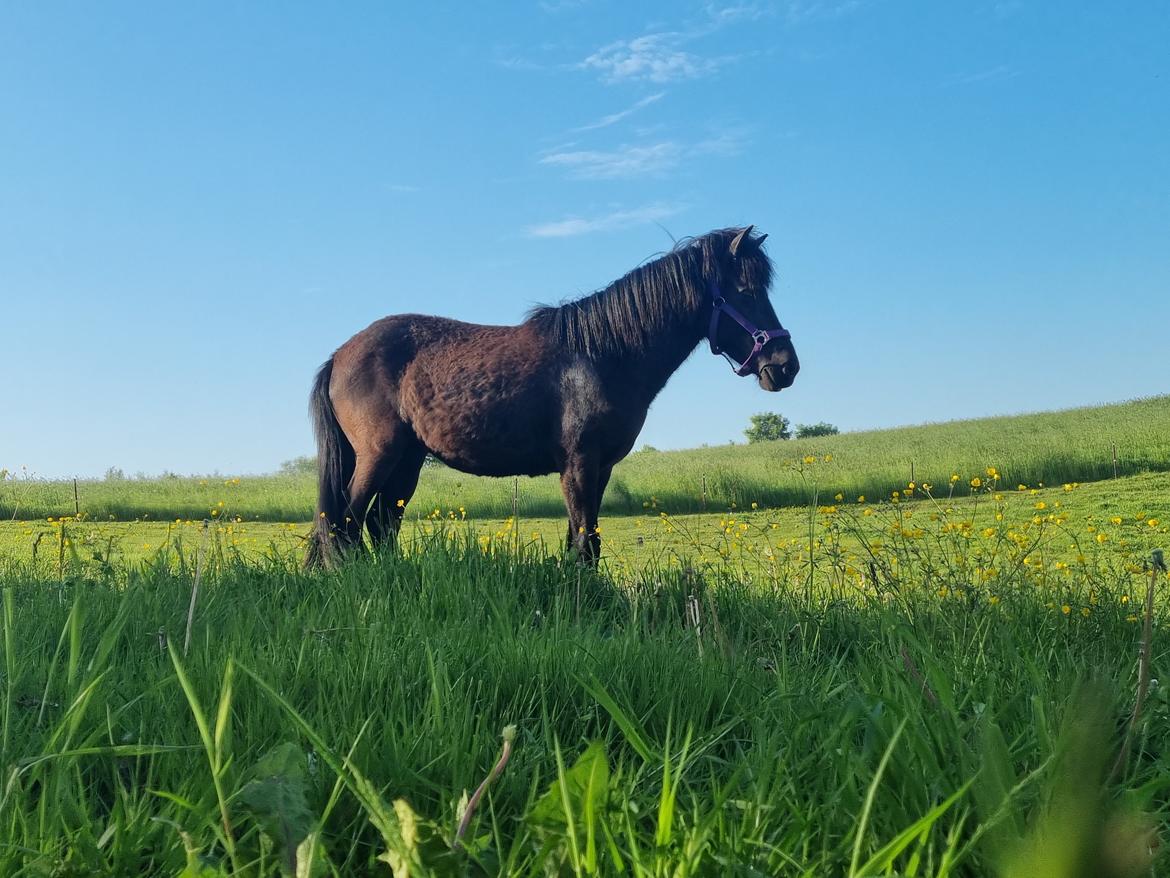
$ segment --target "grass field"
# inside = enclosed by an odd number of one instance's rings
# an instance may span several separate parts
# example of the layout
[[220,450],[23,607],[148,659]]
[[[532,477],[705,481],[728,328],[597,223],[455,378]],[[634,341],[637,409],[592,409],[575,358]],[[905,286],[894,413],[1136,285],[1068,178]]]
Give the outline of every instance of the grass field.
[[[1015,417],[993,418],[799,440],[663,452],[638,451],[616,467],[602,507],[605,514],[631,514],[654,502],[676,514],[750,506],[802,506],[808,502],[810,484],[815,483],[823,496],[845,495],[876,498],[904,488],[909,480],[945,485],[952,474],[980,473],[989,465],[999,468],[1005,486],[1097,481],[1114,475],[1113,454],[1116,446],[1118,475],[1170,470],[1170,395],[1122,404]],[[82,481],[78,485],[79,510],[92,519],[198,519],[222,513],[265,522],[308,521],[315,505],[315,476],[301,475],[176,477]],[[513,509],[513,480],[476,478],[439,466],[426,469],[412,505],[423,509],[464,507],[474,518],[506,517]],[[56,517],[75,513],[73,481],[43,481],[25,474],[11,461],[9,477],[0,482],[0,519]],[[561,515],[564,507],[555,477],[517,480],[517,506],[526,519]],[[806,459],[818,462],[811,474]]]
[[[627,464],[647,495],[602,517],[606,562],[597,574],[559,556],[564,519],[507,510],[463,496],[414,505],[401,551],[356,560],[331,573],[302,574],[297,563],[310,514],[298,500],[282,522],[253,480],[210,484],[190,515],[165,500],[190,482],[101,483],[133,521],[49,506],[0,525],[2,662],[0,875],[476,875],[1113,876],[1157,875],[1156,839],[1168,825],[1170,699],[1154,681],[1135,720],[1129,719],[1141,684],[1138,648],[1149,646],[1145,677],[1168,679],[1167,578],[1147,561],[1169,542],[1170,478],[1159,434],[1136,429],[1166,415],[1166,399],[1118,407],[1066,416],[1034,416],[1003,428],[1014,440],[997,447],[992,425],[921,427],[914,487],[892,467],[880,493],[860,491],[885,450],[907,446],[906,432],[838,438],[776,468],[795,493],[770,495],[761,448],[703,449],[669,459],[742,468],[752,491],[698,513],[668,474],[642,462],[669,456],[648,451]],[[1014,476],[1090,465],[1090,436],[1129,436],[1121,477],[1094,481]],[[467,803],[504,750],[508,761],[475,807]],[[51,485],[15,482],[25,500]],[[1158,588],[1148,617],[1143,605],[1151,582]]]
[[[530,551],[518,558],[439,538],[412,557],[355,562],[337,573],[305,577],[287,564],[227,561],[204,572],[189,652],[182,649],[194,571],[157,565],[59,581],[8,568],[2,576],[5,674],[2,749],[9,772],[0,808],[2,874],[277,874],[295,862],[302,874],[390,874],[381,856],[397,860],[401,874],[878,875],[1143,875],[1147,832],[1166,823],[1168,705],[1159,689],[1140,723],[1132,756],[1103,799],[1094,787],[1111,767],[1134,684],[1141,574],[1089,566],[1041,583],[1025,566],[940,589],[935,553],[901,552],[897,577],[847,591],[828,571],[778,587],[650,567],[624,586]],[[509,726],[516,727],[514,756],[471,820],[463,851],[451,850],[462,802],[489,771]],[[1155,677],[1165,674],[1166,633],[1159,621],[1152,634]],[[1094,858],[1092,872],[1059,866],[1070,853]]]
[[[1073,564],[1138,564],[1170,529],[1170,473],[1152,473],[1087,484],[1072,483],[1048,488],[1001,488],[985,471],[925,495],[920,485],[898,491],[900,504],[842,495],[822,496],[816,505],[802,507],[728,509],[718,513],[675,514],[659,506],[603,519],[604,570],[619,580],[631,579],[647,566],[691,567],[752,578],[788,579],[810,563],[840,563],[857,570],[869,563],[873,544],[932,543],[957,532],[964,541],[962,552],[976,567],[981,551],[1002,558],[1010,546],[1012,564],[1030,556],[1037,571],[1068,573]],[[99,574],[110,569],[141,564],[173,566],[196,559],[201,549],[219,561],[272,561],[286,565],[298,563],[310,525],[308,521],[277,523],[236,520],[229,512],[204,524],[199,520],[110,522],[58,517],[37,521],[0,522],[0,556],[30,566],[43,576]],[[504,519],[469,516],[465,508],[419,509],[405,524],[403,544],[411,552],[430,544],[438,530],[447,541],[472,539],[483,550],[525,548],[551,552],[564,540],[564,517]],[[969,485],[972,478],[982,478],[979,489]]]

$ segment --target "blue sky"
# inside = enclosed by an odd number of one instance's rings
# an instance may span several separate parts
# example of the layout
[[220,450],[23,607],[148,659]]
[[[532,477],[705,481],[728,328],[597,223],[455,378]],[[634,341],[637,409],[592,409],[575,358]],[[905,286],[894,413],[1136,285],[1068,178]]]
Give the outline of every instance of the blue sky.
[[5,372],[0,465],[50,476],[125,471],[260,473],[312,448],[305,401],[314,369],[345,339],[381,315],[418,311],[483,322],[516,322],[533,303],[582,295],[614,279],[677,237],[750,222],[767,233],[778,276],[772,298],[800,353],[803,369],[792,390],[767,395],[700,347],[654,404],[640,441],[665,448],[740,440],[750,413],[767,410],[855,429],[1120,400],[1170,390],[1170,62],[1170,5],[1018,2],[911,3],[882,0],[635,4],[602,0],[537,0],[507,4],[115,3],[7,3],[0,11],[0,336]]

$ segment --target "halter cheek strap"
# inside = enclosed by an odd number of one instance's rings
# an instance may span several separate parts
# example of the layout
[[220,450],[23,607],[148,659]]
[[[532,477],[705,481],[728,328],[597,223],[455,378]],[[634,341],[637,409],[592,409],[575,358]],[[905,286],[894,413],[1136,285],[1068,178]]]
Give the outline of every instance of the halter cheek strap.
[[[732,366],[737,376],[743,377],[755,372],[758,355],[769,341],[776,339],[790,339],[790,333],[781,326],[767,330],[760,329],[741,313],[726,301],[715,282],[711,281],[709,285],[713,306],[709,325],[708,338],[712,353],[717,355],[722,354]],[[751,335],[754,343],[751,351],[742,363],[738,363],[726,352],[719,347],[716,335],[721,314],[725,314]]]

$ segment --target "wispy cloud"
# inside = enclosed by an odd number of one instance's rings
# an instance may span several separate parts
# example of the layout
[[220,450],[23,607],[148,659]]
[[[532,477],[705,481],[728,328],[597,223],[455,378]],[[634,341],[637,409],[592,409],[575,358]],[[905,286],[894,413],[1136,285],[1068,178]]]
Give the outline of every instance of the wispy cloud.
[[692,143],[683,143],[676,140],[665,140],[648,144],[627,144],[611,150],[575,150],[564,147],[545,154],[538,161],[543,164],[567,169],[570,176],[577,179],[612,179],[660,176],[682,164],[686,160],[703,156],[729,156],[741,153],[747,137],[742,130],[732,130]]
[[664,97],[667,92],[659,92],[641,99],[631,106],[623,110],[604,116],[597,121],[572,130],[582,132],[604,128],[612,125],[632,115],[645,107],[658,101]]
[[790,23],[797,24],[812,20],[838,18],[854,12],[863,6],[867,0],[788,0],[786,7],[786,17]]
[[732,128],[722,132],[718,135],[701,140],[691,145],[689,152],[690,156],[702,156],[711,155],[719,157],[731,157],[742,154],[748,141],[748,128]]
[[714,72],[734,58],[713,58],[703,57],[683,48],[691,36],[680,32],[660,32],[611,43],[599,49],[576,65],[580,68],[598,73],[604,82],[611,84],[633,81],[645,81],[663,83],[699,78]]
[[708,19],[715,28],[743,21],[756,21],[769,15],[773,12],[769,7],[754,3],[745,3],[724,5],[715,3],[708,3],[705,9]]
[[529,237],[544,238],[561,238],[622,229],[662,220],[676,215],[683,210],[684,206],[659,203],[654,203],[631,209],[618,209],[606,214],[587,218],[572,216],[560,220],[530,226],[525,232]]
[[539,163],[568,169],[571,176],[581,179],[608,179],[650,176],[661,173],[676,166],[681,160],[683,149],[676,141],[663,141],[647,145],[624,145],[612,150],[582,150],[553,152],[542,157]]
[[546,66],[520,53],[513,47],[498,46],[493,49],[492,58],[493,63],[506,69],[525,72],[546,70]]
[[1019,75],[1020,71],[1010,65],[1002,64],[982,70],[958,75],[948,79],[947,84],[954,85],[968,85],[1010,79]]
[[538,6],[547,13],[555,14],[578,9],[589,4],[590,0],[540,0]]

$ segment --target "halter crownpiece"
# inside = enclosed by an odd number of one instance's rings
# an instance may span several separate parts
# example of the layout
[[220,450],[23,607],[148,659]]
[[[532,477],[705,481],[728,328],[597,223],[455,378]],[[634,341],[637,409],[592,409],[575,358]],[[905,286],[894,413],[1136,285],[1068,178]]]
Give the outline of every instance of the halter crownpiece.
[[[781,326],[766,330],[758,328],[747,318],[725,300],[716,282],[712,280],[708,283],[712,301],[712,311],[709,325],[708,338],[712,353],[717,355],[722,354],[732,366],[737,376],[744,377],[754,372],[756,359],[767,343],[774,339],[790,339],[790,333]],[[725,351],[720,348],[717,339],[717,332],[720,315],[725,313],[753,337],[754,346],[743,363],[738,363]]]

